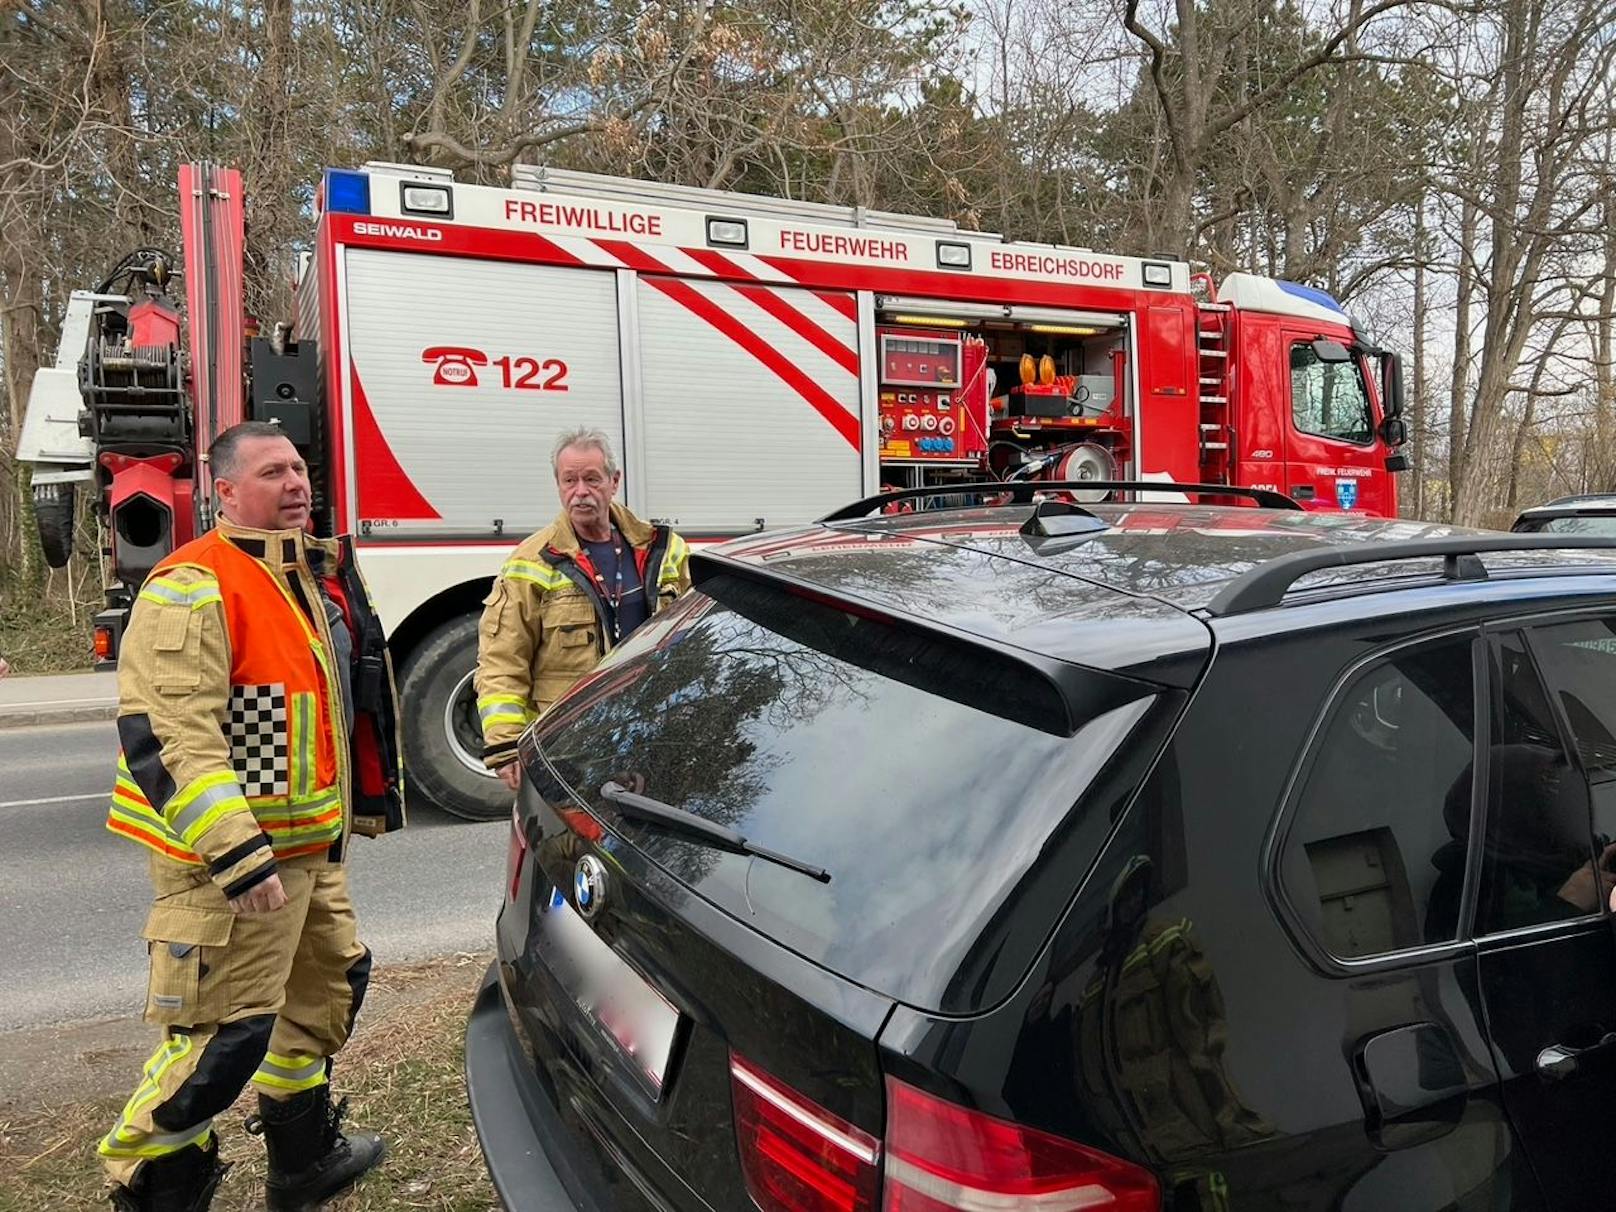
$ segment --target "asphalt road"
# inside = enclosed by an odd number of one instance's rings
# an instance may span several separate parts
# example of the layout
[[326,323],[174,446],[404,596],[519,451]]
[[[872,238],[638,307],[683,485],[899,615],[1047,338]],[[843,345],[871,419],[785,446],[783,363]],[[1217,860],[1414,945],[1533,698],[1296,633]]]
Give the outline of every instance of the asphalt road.
[[[150,898],[143,848],[103,829],[116,755],[116,734],[111,722],[0,730],[0,994],[0,1030],[138,1012],[145,989],[145,947],[138,936]],[[501,897],[508,823],[462,823],[430,809],[412,807],[409,829],[381,839],[354,839],[350,870],[362,937],[381,963],[412,961],[455,952],[491,950],[493,919]]]

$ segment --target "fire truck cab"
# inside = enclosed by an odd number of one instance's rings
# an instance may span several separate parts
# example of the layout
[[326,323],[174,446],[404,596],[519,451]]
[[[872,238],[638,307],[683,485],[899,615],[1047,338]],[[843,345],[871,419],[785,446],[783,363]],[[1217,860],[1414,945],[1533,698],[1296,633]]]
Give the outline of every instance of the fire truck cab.
[[[131,335],[160,328],[119,322],[117,302],[102,302],[78,358],[85,434],[109,532],[159,536],[123,569],[113,540],[114,618],[155,557],[209,523],[206,466],[194,457],[223,426],[246,417],[278,419],[311,463],[320,533],[352,532],[401,672],[411,784],[448,810],[475,817],[508,811],[507,793],[482,771],[471,685],[477,611],[507,551],[559,510],[548,459],[557,435],[585,424],[605,430],[620,453],[625,504],[698,542],[809,521],[848,501],[880,491],[992,479],[1140,479],[1161,485],[1157,500],[1187,499],[1175,483],[1265,487],[1288,493],[1310,508],[1394,516],[1403,427],[1400,368],[1322,291],[1239,273],[1215,287],[1182,261],[1013,242],[932,219],[516,165],[510,188],[463,184],[438,168],[376,164],[324,172],[289,331],[249,339],[240,319],[240,178],[232,171],[189,165],[184,176],[189,396],[162,440],[118,444],[118,385],[143,375],[172,395],[180,362],[142,355]],[[128,276],[125,313],[162,295],[164,272]],[[163,526],[120,526],[119,508],[169,512]],[[55,493],[76,474],[57,453],[46,486]]]

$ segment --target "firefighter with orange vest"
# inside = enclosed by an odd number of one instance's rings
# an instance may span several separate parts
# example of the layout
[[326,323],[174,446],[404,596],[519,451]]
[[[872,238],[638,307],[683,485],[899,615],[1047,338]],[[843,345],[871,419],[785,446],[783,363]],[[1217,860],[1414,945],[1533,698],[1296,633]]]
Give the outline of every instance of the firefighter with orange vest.
[[249,421],[221,432],[208,453],[221,515],[217,528],[165,557],[140,588],[120,655],[118,729],[122,750],[107,827],[147,847],[155,900],[142,932],[151,956],[145,1019],[163,1030],[140,1084],[97,1149],[113,1184],[111,1202],[121,1212],[202,1212],[225,1172],[212,1126],[250,1081],[258,1093],[258,1113],[247,1126],[266,1137],[270,1212],[315,1208],[378,1163],[384,1148],[379,1136],[342,1131],[343,1107],[329,1098],[331,1059],[347,1040],[366,990],[372,957],[358,937],[344,863],[352,833],[376,835],[404,825],[393,681],[382,634],[347,543],[308,535],[311,491],[307,468],[291,442],[274,425]]
[[644,522],[613,500],[622,479],[606,435],[598,429],[581,428],[562,434],[552,450],[552,464],[563,512],[550,526],[525,539],[505,562],[485,603],[479,629],[479,651],[475,682],[484,740],[484,760],[514,792],[521,782],[516,743],[530,723],[649,617],[690,587],[687,543],[669,528]]

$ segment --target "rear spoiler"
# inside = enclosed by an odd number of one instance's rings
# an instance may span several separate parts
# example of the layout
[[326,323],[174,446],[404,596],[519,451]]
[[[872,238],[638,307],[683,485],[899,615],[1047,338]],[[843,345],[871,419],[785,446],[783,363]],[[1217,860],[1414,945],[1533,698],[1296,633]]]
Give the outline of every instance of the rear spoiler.
[[[772,567],[767,569],[707,550],[694,549],[689,559],[692,584],[725,604],[775,631],[811,645],[816,613],[827,611],[876,624],[914,641],[907,646],[884,640],[871,644],[868,630],[859,638],[851,627],[838,633],[837,657],[885,676],[955,700],[1046,733],[1069,737],[1097,716],[1165,689],[1155,684],[1089,668],[988,639],[937,621],[895,613],[890,606],[855,595],[831,591]],[[711,582],[727,576],[750,586],[788,595],[804,604],[798,611],[756,620],[757,599],[725,591]]]

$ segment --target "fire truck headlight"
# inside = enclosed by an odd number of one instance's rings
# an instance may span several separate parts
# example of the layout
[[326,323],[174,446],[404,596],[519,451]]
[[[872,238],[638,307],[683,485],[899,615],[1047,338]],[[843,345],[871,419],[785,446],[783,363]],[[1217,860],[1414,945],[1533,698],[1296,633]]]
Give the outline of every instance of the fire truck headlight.
[[449,217],[452,212],[451,194],[447,187],[403,183],[402,187],[401,202],[402,209],[407,213],[426,214]]
[[1170,287],[1172,283],[1172,265],[1146,262],[1143,266],[1143,280],[1145,285],[1156,287]]
[[711,245],[745,248],[748,243],[748,228],[745,220],[727,219],[708,217],[706,222],[707,242]]
[[970,270],[972,261],[970,244],[955,243],[939,241],[936,245],[936,260],[939,268]]

